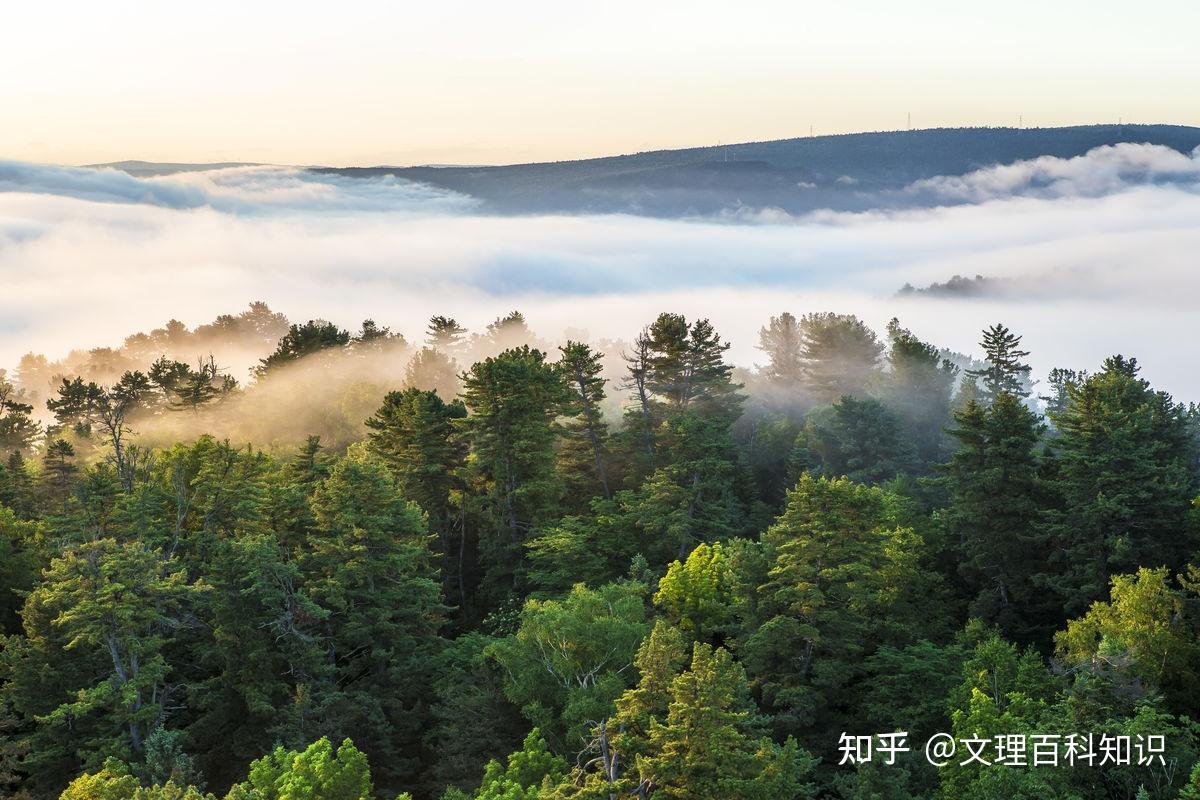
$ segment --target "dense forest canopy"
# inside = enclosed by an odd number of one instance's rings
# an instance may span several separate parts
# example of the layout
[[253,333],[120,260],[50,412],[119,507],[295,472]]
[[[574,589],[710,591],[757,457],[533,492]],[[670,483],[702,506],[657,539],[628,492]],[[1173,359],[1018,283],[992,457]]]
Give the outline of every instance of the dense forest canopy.
[[[515,311],[474,332],[440,314],[409,338],[369,319],[355,329],[322,320],[294,323],[261,302],[193,330],[176,321],[113,347],[74,352],[57,362],[31,352],[0,383],[0,794],[73,800],[348,800],[407,797],[417,800],[695,800],[1068,798],[1118,800],[1200,799],[1200,462],[1198,409],[1152,387],[1129,353],[1032,377],[1019,332],[994,323],[981,331],[978,359],[946,351],[894,321],[877,332],[851,314],[812,311],[762,320],[760,367],[735,368],[725,338],[705,319],[664,312],[622,341],[542,340]],[[918,752],[926,738],[943,731],[961,739],[1025,736],[1161,738],[1160,758],[1056,766],[954,761],[935,768]],[[911,759],[848,761],[841,737],[907,732]]]

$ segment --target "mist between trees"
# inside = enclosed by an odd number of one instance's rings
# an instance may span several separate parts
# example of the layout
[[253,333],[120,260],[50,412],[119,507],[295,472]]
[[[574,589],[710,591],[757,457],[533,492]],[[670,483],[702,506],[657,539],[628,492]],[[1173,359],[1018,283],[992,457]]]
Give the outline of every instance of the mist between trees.
[[[886,798],[1200,798],[1197,672],[1200,661],[1197,411],[1147,384],[1133,358],[1116,354],[1097,365],[1065,365],[1034,384],[1019,334],[995,323],[981,332],[979,361],[921,340],[895,319],[879,334],[850,314],[782,313],[762,322],[759,368],[734,368],[727,343],[708,321],[664,312],[622,341],[589,342],[581,331],[547,343],[514,311],[476,332],[436,314],[413,341],[369,319],[354,331],[320,319],[296,325],[260,302],[191,331],[179,323],[55,362],[30,353],[0,385],[0,789],[34,798],[355,798],[404,796],[450,800]],[[840,733],[898,731],[972,736],[1029,733],[1163,734],[1169,748],[1162,766],[1098,765],[1066,770],[980,765],[835,766]]]

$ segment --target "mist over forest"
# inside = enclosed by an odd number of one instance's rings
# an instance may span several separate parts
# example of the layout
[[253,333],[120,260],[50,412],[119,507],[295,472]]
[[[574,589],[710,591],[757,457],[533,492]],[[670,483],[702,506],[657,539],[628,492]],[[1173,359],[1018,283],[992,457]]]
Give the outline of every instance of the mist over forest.
[[[1174,126],[1092,126],[1056,131],[936,131],[835,137],[487,170],[336,170],[231,163],[73,167],[0,161],[0,797],[28,800],[757,800],[1198,800],[1200,788],[1200,383],[1194,367],[1200,244],[1200,153],[1197,129]],[[939,734],[987,748],[988,760],[928,759],[923,743]],[[870,757],[870,746],[902,732],[909,748],[897,762]],[[1036,741],[1054,745],[1054,765],[1032,758]],[[738,173],[763,192],[740,195]]]

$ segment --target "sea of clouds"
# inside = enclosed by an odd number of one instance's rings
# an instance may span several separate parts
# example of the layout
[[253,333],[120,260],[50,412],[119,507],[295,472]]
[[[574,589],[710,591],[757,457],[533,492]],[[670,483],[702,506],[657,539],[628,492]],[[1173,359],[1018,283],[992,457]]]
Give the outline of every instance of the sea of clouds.
[[[1200,374],[1195,369],[1200,316],[1200,156],[1149,145],[1117,145],[1070,159],[1044,158],[916,183],[906,191],[920,201],[915,209],[850,213],[822,212],[797,219],[771,210],[707,219],[664,220],[625,216],[488,216],[472,198],[392,178],[344,178],[287,167],[243,167],[140,178],[119,171],[0,161],[0,367],[10,367],[28,350],[58,356],[73,348],[118,344],[126,334],[159,326],[172,316],[195,325],[261,298],[296,321],[321,316],[351,328],[367,316],[417,339],[431,313],[450,314],[476,329],[512,309],[522,309],[537,333],[554,338],[566,328],[585,329],[594,337],[628,338],[663,309],[710,318],[733,343],[733,360],[748,366],[761,359],[755,348],[757,328],[772,314],[826,310],[857,313],[880,330],[891,316],[936,344],[975,354],[980,327],[1000,320],[1023,335],[1039,374],[1056,365],[1090,369],[1115,351],[1138,357],[1148,379],[1186,399],[1200,399]],[[898,287],[944,281],[955,274],[1006,278],[1004,294],[981,298],[894,297]]]

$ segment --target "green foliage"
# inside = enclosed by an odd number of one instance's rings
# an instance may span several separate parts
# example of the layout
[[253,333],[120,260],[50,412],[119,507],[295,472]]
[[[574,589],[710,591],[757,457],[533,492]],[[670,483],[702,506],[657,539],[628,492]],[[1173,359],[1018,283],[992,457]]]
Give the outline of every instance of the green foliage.
[[503,668],[506,676],[504,690],[511,701],[520,706],[526,717],[556,742],[575,742],[584,737],[591,724],[610,715],[613,701],[634,679],[632,665],[639,643],[646,632],[644,586],[632,583],[607,584],[593,591],[580,583],[563,600],[527,601],[521,613],[517,633],[490,646],[489,652]]
[[536,727],[526,737],[521,748],[508,756],[506,766],[492,759],[486,766],[481,787],[475,795],[473,800],[538,800],[543,783],[552,784],[562,779],[566,771],[566,761],[550,752]]
[[[78,687],[76,698],[60,705],[40,721],[46,726],[72,726],[76,718],[93,714],[102,716],[112,731],[111,739],[99,745],[101,751],[118,755],[141,755],[148,731],[159,718],[170,692],[166,681],[171,670],[164,653],[166,632],[181,625],[188,607],[202,586],[190,585],[178,564],[139,543],[103,539],[72,547],[53,560],[26,604],[25,627],[32,643],[45,648],[61,647],[62,651],[91,651],[109,661],[100,681]],[[50,632],[61,631],[61,641]]]
[[1095,602],[1084,616],[1071,622],[1055,638],[1059,655],[1077,668],[1102,673],[1115,673],[1166,693],[1174,707],[1192,711],[1200,708],[1200,696],[1197,692],[1197,667],[1200,663],[1200,620],[1195,617],[1195,600],[1182,590],[1171,585],[1168,570],[1142,568],[1134,575],[1118,575],[1112,579],[1109,603]]
[[650,786],[654,797],[676,798],[719,797],[731,800],[769,800],[782,797],[795,797],[801,794],[803,777],[811,770],[814,761],[790,737],[782,747],[757,734],[744,673],[727,651],[696,643],[688,670],[675,677],[670,686],[668,708],[664,719],[651,721],[647,745],[648,753],[636,762],[641,782]]
[[768,363],[763,372],[765,377],[774,384],[784,387],[791,388],[798,385],[803,375],[802,363],[803,335],[800,325],[792,314],[785,312],[777,317],[772,316],[767,325],[759,330],[759,348],[767,355]]
[[746,606],[753,609],[743,622],[738,650],[765,707],[775,714],[775,724],[788,733],[832,729],[858,704],[852,687],[863,671],[863,661],[878,645],[903,642],[909,626],[920,620],[927,630],[937,625],[926,610],[915,608],[916,598],[932,590],[931,578],[923,572],[919,559],[923,545],[919,534],[902,524],[906,509],[902,499],[883,490],[854,483],[846,479],[831,480],[804,475],[791,493],[785,511],[763,537],[768,569],[755,590],[756,604],[747,597]]
[[950,505],[941,515],[954,541],[959,543],[959,572],[971,595],[970,613],[1024,642],[1045,634],[1055,615],[1046,607],[1045,590],[1034,578],[1043,571],[1048,552],[1038,533],[1047,492],[1036,452],[1043,428],[1035,414],[1027,409],[1014,394],[1000,393],[989,406],[972,401],[955,414],[956,426],[950,431],[959,446],[944,469],[943,481]]
[[807,464],[814,474],[829,477],[846,477],[859,483],[881,483],[889,481],[908,469],[913,459],[913,447],[899,420],[879,401],[872,398],[858,399],[851,396],[844,396],[831,406],[816,409],[807,415],[804,426],[796,441],[796,451],[791,458],[795,465]]
[[1031,368],[1021,360],[1030,354],[1020,349],[1021,337],[1014,334],[1002,324],[995,324],[984,330],[981,344],[985,353],[986,366],[965,373],[979,382],[980,401],[986,404],[1005,394],[1024,399],[1029,395],[1026,385]]
[[721,544],[706,545],[702,543],[691,552],[685,562],[674,561],[660,582],[654,602],[664,609],[669,620],[682,630],[702,640],[710,640],[721,632],[733,619],[733,574]]
[[256,374],[261,377],[286,364],[292,363],[311,355],[328,349],[346,347],[350,342],[350,334],[332,323],[322,320],[311,320],[301,325],[293,324],[279,341],[274,352],[260,361],[260,365],[256,370]]
[[1139,566],[1181,568],[1194,551],[1197,542],[1188,515],[1198,488],[1194,464],[1195,444],[1186,409],[1139,377],[1136,360],[1115,356],[1106,360],[1101,371],[1067,387],[1069,401],[1065,411],[1053,419],[1058,431],[1053,444],[1057,454],[1055,490],[1061,498],[1049,512],[1045,530],[1056,568],[1053,582],[1069,615],[1082,613],[1094,601],[1102,598],[1111,575],[1136,571]]
[[[469,339],[455,320],[436,316],[400,390],[402,337],[368,320],[355,337],[326,322],[293,327],[264,307],[190,333],[181,323],[61,362],[23,358],[20,381],[0,381],[0,449],[37,391],[51,394],[52,431],[10,449],[0,473],[0,795],[115,800],[215,800],[367,799],[528,800],[872,798],[1166,800],[1199,796],[1200,571],[1197,567],[1198,414],[1140,380],[1135,362],[1115,356],[1096,374],[1061,369],[1050,374],[1049,427],[1023,399],[1032,385],[1018,338],[999,325],[985,332],[986,363],[957,382],[958,367],[980,365],[924,342],[892,320],[885,347],[858,318],[833,314],[773,317],[759,335],[768,366],[736,374],[710,322],[662,313],[625,350],[568,341],[551,364],[516,311]],[[354,422],[341,434],[239,445],[210,436],[169,445],[162,431],[221,421],[205,408],[230,391],[211,356],[195,368],[178,361],[235,330],[265,349],[284,336],[236,405],[255,392],[315,392],[335,365],[395,366],[353,390]],[[1082,733],[1166,736],[1165,764],[1025,769],[954,763],[935,769],[916,752],[926,736],[944,729],[961,737]],[[837,734],[908,730],[912,759],[893,765],[837,765]],[[620,384],[606,380],[602,366],[623,354],[629,370]],[[605,415],[625,402],[621,428]]]
[[115,759],[108,759],[98,772],[82,775],[71,782],[59,797],[59,800],[131,800],[140,787],[136,778],[130,774],[126,765]]
[[917,338],[913,333],[900,327],[899,320],[892,318],[887,327],[889,346],[886,356],[889,369],[882,394],[890,410],[902,420],[915,447],[916,455],[922,465],[931,465],[942,461],[948,445],[944,430],[950,420],[952,393],[960,370],[954,363],[942,357],[938,348]]
[[345,739],[335,750],[328,738],[321,738],[301,752],[289,751],[279,748],[250,765],[248,781],[230,794],[230,800],[338,800],[371,800],[373,793],[371,775],[366,756],[354,746],[350,739]]
[[874,332],[855,316],[826,313],[805,314],[799,324],[802,340],[800,356],[804,387],[814,402],[829,405],[844,396],[862,397],[878,379],[880,357],[884,349]]
[[0,368],[0,454],[29,451],[40,432],[40,426],[32,419],[33,404],[26,401],[26,393],[16,387],[7,378],[6,370]]
[[563,418],[558,469],[565,482],[568,498],[584,498],[599,495],[609,498],[612,494],[609,472],[608,428],[602,416],[601,407],[606,395],[600,354],[584,343],[569,341],[560,349],[561,357],[556,366],[566,386],[563,402],[559,410]]
[[312,508],[317,523],[300,564],[310,598],[329,612],[323,621],[328,662],[333,668],[296,713],[313,716],[317,731],[359,735],[387,778],[416,771],[415,759],[405,758],[405,743],[415,743],[419,735],[419,718],[414,710],[427,690],[427,661],[436,651],[438,630],[444,613],[424,519],[419,509],[402,497],[383,464],[359,450],[339,461],[313,495]]
[[559,373],[545,359],[545,354],[526,345],[476,363],[464,377],[463,400],[471,413],[463,423],[470,447],[466,478],[473,495],[471,508],[479,529],[480,558],[485,574],[481,591],[489,605],[499,603],[524,577],[524,544],[531,530],[554,521],[556,504],[562,493],[562,483],[554,470],[555,417],[564,393]]

